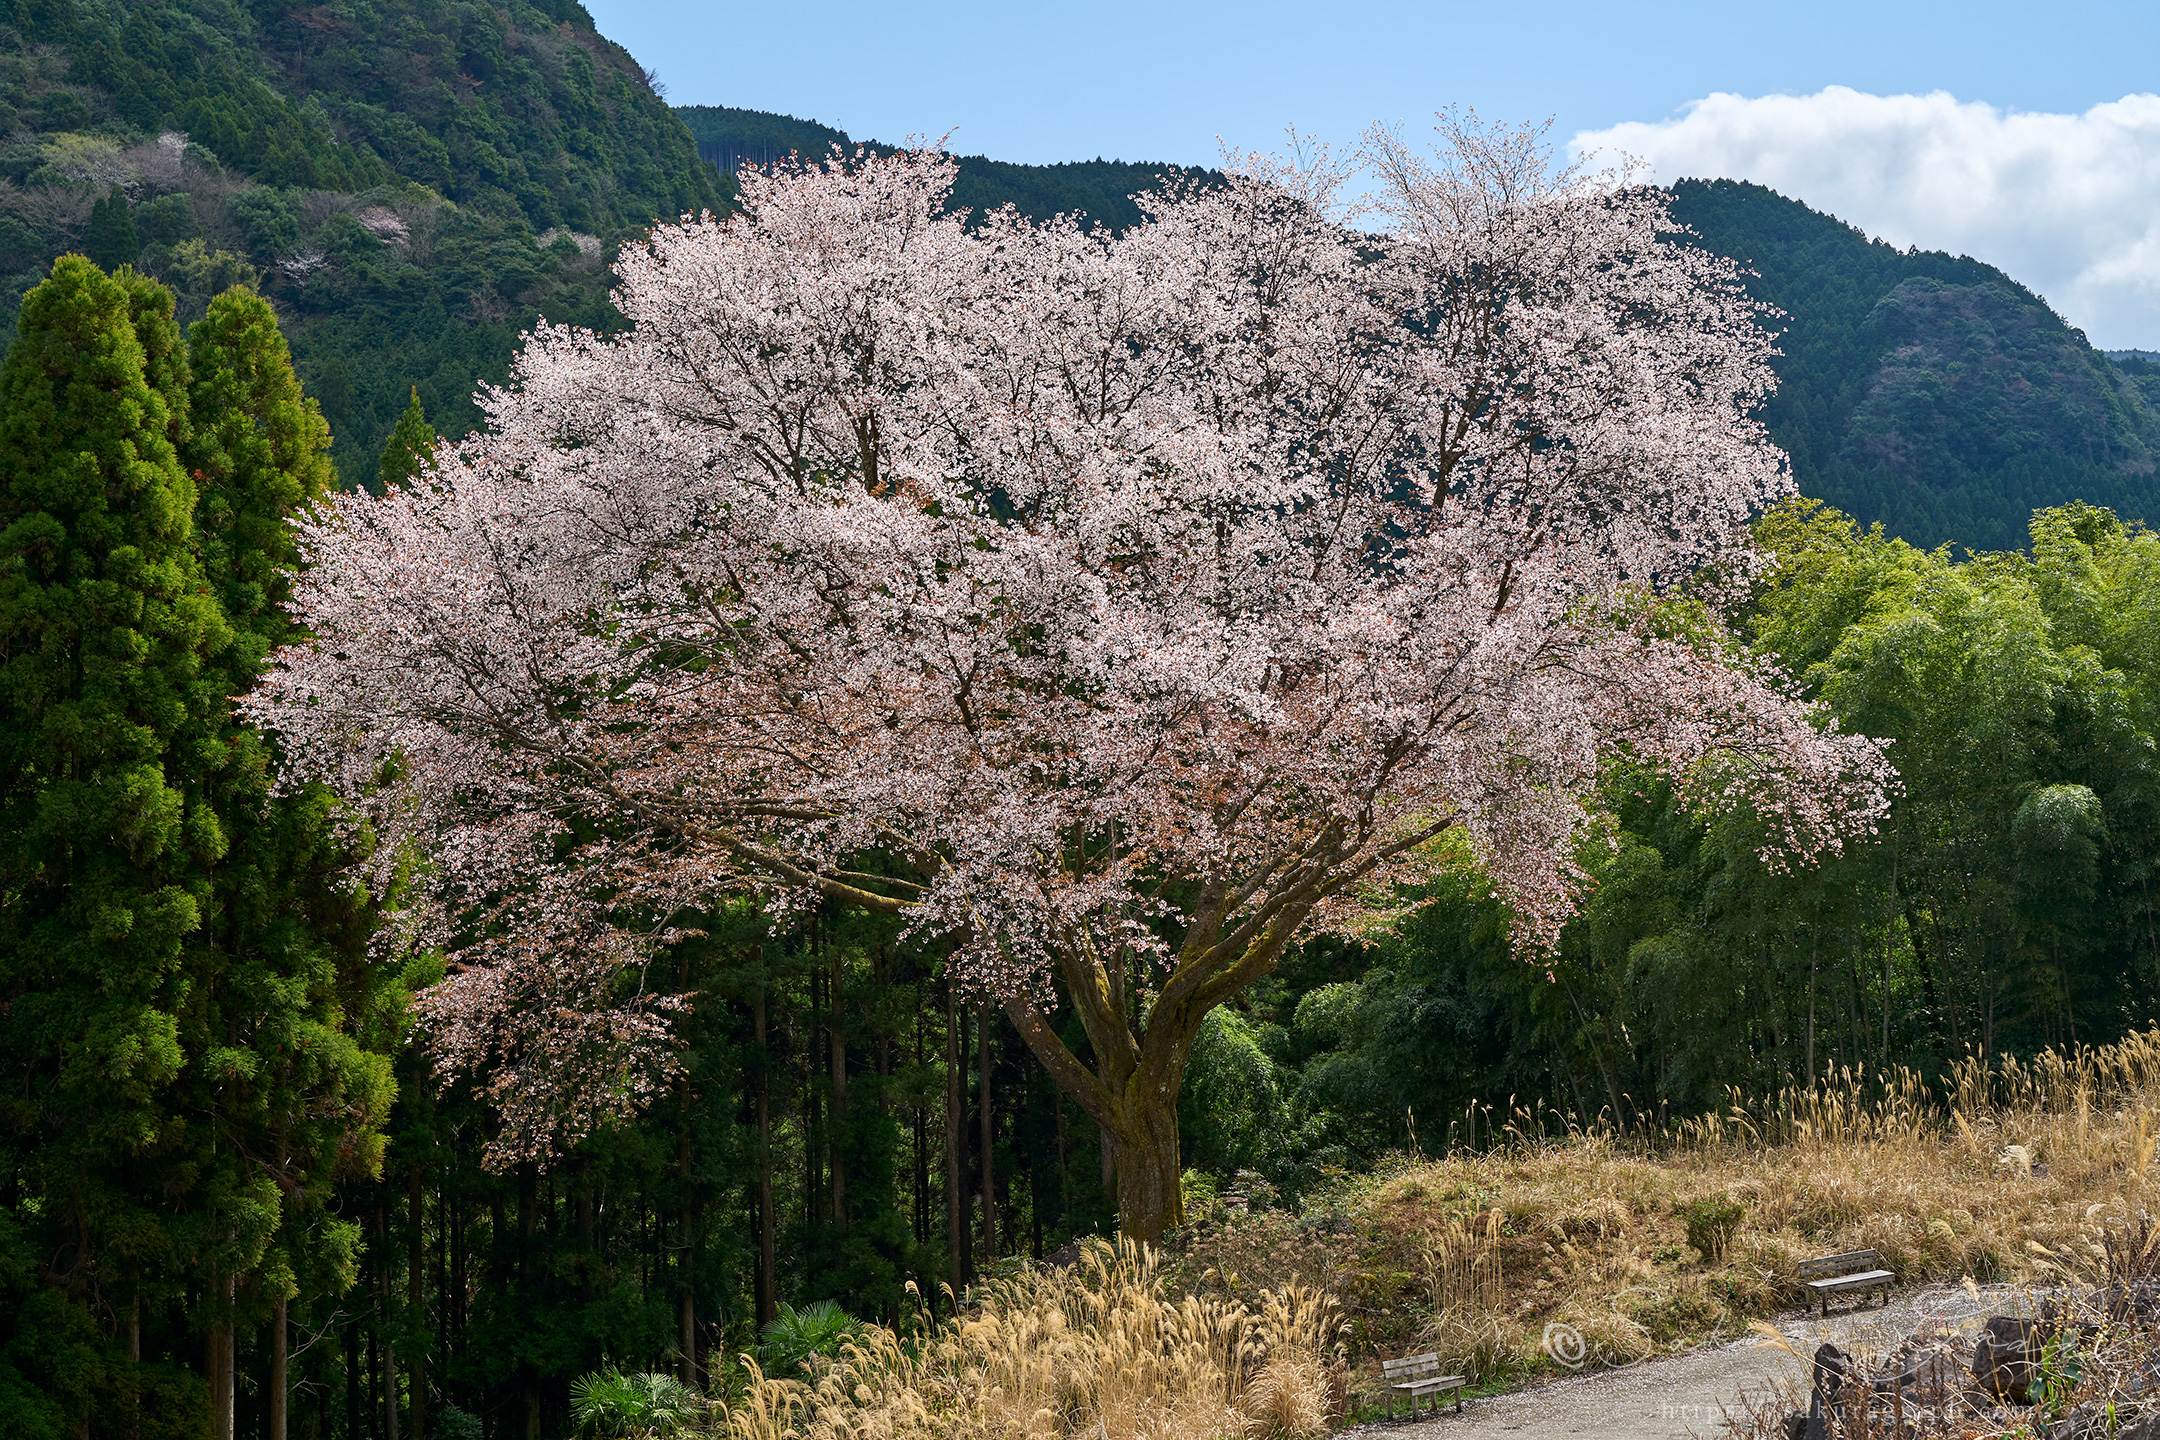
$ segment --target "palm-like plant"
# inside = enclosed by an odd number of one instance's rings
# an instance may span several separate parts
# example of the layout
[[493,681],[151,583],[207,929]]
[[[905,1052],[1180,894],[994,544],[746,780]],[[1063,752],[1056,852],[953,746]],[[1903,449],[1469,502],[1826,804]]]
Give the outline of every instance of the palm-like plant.
[[774,1319],[765,1326],[759,1358],[767,1374],[789,1375],[805,1367],[813,1356],[836,1356],[841,1345],[861,1332],[861,1322],[830,1300],[819,1300],[798,1308],[783,1301],[777,1307]]
[[571,1393],[579,1431],[603,1436],[676,1435],[695,1428],[707,1405],[697,1390],[666,1374],[649,1372],[627,1375],[612,1367],[585,1375],[572,1384]]

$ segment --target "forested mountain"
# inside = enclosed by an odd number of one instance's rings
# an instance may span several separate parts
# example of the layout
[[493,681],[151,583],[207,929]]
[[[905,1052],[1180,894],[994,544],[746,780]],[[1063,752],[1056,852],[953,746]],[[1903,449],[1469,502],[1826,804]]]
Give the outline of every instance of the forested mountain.
[[1783,311],[1779,391],[1765,412],[1774,438],[1790,453],[1800,490],[1922,547],[1949,541],[1977,550],[2019,548],[2032,510],[2080,499],[2135,517],[2160,522],[2160,369],[2129,355],[2115,360],[2095,350],[2036,295],[1992,266],[1939,252],[1902,251],[1758,185],[1730,181],[1683,181],[1674,187],[1674,214],[1707,244],[1755,271],[1752,292]]
[[[1079,213],[1119,230],[1138,222],[1141,213],[1132,196],[1155,187],[1165,175],[1193,175],[1204,179],[1210,172],[1175,165],[1096,160],[1047,165],[1014,164],[972,155],[957,157],[959,172],[952,194],[951,205],[978,213],[1010,204],[1029,217],[1044,218],[1060,213]],[[823,157],[836,145],[849,150],[857,143],[844,132],[819,123],[771,113],[712,106],[684,106],[676,110],[695,137],[699,155],[729,175],[743,164],[769,164],[795,153],[807,158]],[[875,142],[865,142],[875,149],[892,148]]]
[[[415,392],[440,431],[459,434],[477,421],[475,383],[502,377],[519,332],[541,318],[606,327],[612,250],[658,218],[725,204],[736,166],[854,145],[847,133],[809,120],[719,106],[666,107],[632,57],[597,33],[576,0],[513,0],[505,7],[376,0],[338,8],[184,0],[125,6],[93,0],[33,0],[0,27],[0,334],[11,331],[17,298],[67,249],[111,265],[127,261],[175,288],[185,321],[232,279],[252,280],[281,312],[300,374],[329,420],[343,484],[371,479],[383,441]],[[2160,368],[2134,352],[2104,357],[2014,279],[1970,258],[1898,250],[1757,185],[1682,181],[1674,213],[1709,245],[1756,270],[1755,293],[1784,312],[1780,391],[1766,415],[1804,490],[1918,544],[2016,547],[2031,509],[2080,498],[2132,517],[2160,515]],[[1010,203],[1031,216],[1077,211],[1121,229],[1139,218],[1132,196],[1180,167],[1099,160],[1037,167],[963,156],[952,203],[980,212]]]
[[0,30],[0,297],[9,333],[20,296],[62,251],[81,250],[108,267],[128,261],[176,289],[185,321],[233,279],[252,280],[278,308],[302,376],[330,422],[344,484],[372,477],[381,444],[416,389],[441,429],[459,434],[478,419],[469,398],[478,380],[501,378],[518,333],[539,317],[601,325],[609,319],[606,262],[614,246],[660,218],[720,204],[726,189],[628,54],[601,36],[576,2],[368,0],[335,8],[193,0],[139,4],[28,0]]

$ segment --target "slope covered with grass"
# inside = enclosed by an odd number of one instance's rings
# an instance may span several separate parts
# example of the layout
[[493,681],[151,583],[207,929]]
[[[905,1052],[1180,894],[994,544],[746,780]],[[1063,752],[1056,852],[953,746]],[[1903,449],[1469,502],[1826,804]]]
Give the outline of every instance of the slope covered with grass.
[[1365,1391],[1377,1386],[1377,1358],[1437,1349],[1448,1366],[1493,1384],[1559,1371],[1544,1342],[1549,1325],[1580,1335],[1589,1364],[1619,1364],[1747,1332],[1753,1320],[1808,1303],[1794,1270],[1800,1259],[1873,1247],[1901,1284],[2096,1277],[2105,1227],[2160,1204],[2153,1107],[2160,1104],[2160,1030],[2099,1050],[2043,1053],[2035,1063],[1967,1061],[1938,1089],[1901,1073],[1885,1084],[1869,1076],[1750,1102],[1658,1135],[1548,1128],[1527,1111],[1502,1124],[1492,1149],[1397,1161],[1369,1175],[1343,1177],[1298,1212],[1220,1203],[1182,1238],[1174,1277],[1201,1296],[1236,1296],[1300,1281],[1332,1284],[1350,1325],[1348,1340]]

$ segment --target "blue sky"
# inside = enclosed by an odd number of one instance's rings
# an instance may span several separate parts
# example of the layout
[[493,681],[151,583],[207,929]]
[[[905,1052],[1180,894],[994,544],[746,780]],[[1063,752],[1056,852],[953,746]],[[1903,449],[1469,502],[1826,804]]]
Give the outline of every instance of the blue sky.
[[1625,9],[1611,4],[1358,5],[1111,3],[1062,7],[958,4],[713,7],[668,0],[587,0],[601,29],[661,75],[672,100],[785,112],[886,142],[951,133],[955,151],[1035,163],[1093,157],[1212,164],[1219,136],[1237,148],[1275,148],[1287,127],[1346,144],[1376,120],[1420,131],[1436,108],[1461,103],[1498,122],[1553,121],[1556,145],[1626,149],[1661,179],[1718,175],[1761,181],[1895,243],[1976,255],[2036,289],[2102,346],[2160,348],[2160,56],[2160,3],[1826,3],[1774,6],[1683,3]]
[[1244,147],[1272,145],[1287,125],[1346,140],[1374,120],[1414,122],[1453,101],[1511,121],[1555,117],[1561,136],[1627,121],[1654,121],[1709,93],[1811,92],[1833,84],[1879,94],[1940,90],[2014,109],[2072,112],[2160,85],[2160,4],[1845,3],[1649,5],[1501,3],[1354,6],[1106,3],[1073,6],[952,4],[701,5],[672,0],[599,0],[589,5],[601,29],[662,75],[674,103],[724,104],[796,114],[884,141],[954,129],[957,150],[1030,163],[1093,157],[1200,162],[1213,160],[1217,133]]

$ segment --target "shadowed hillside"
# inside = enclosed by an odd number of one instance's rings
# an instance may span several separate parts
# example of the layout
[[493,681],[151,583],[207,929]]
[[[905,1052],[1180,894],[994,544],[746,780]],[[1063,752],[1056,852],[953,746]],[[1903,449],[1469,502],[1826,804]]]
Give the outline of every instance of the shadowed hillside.
[[1923,547],[1947,541],[1981,550],[2021,547],[2030,512],[2079,498],[2133,518],[2160,521],[2160,411],[2144,384],[2160,384],[2160,369],[2103,356],[2032,292],[1990,265],[1938,252],[1902,251],[1761,186],[1731,181],[1683,181],[1674,187],[1674,213],[1710,246],[1757,272],[1751,291],[1784,312],[1779,392],[1765,412],[1773,435],[1791,455],[1800,490]]
[[[1080,213],[1121,230],[1142,218],[1132,195],[1154,188],[1165,175],[1208,175],[1212,172],[1174,165],[1097,160],[1048,165],[1025,165],[992,160],[982,156],[961,156],[951,204],[979,213],[1011,204],[1023,214],[1040,219],[1059,213]],[[726,107],[688,106],[677,110],[695,138],[700,156],[730,175],[740,166],[769,164],[795,154],[816,158],[837,145],[851,149],[855,143],[844,131],[792,117]],[[875,142],[866,142],[876,149],[891,148]]]

